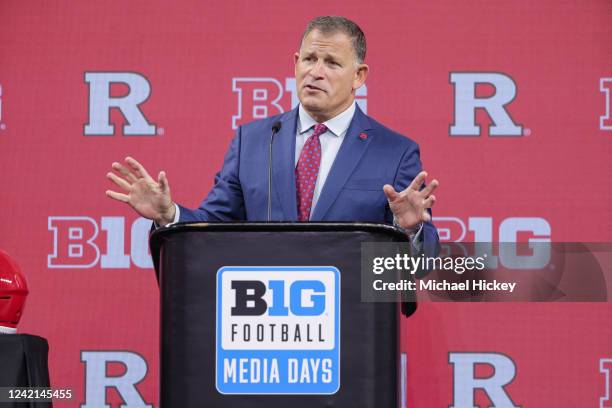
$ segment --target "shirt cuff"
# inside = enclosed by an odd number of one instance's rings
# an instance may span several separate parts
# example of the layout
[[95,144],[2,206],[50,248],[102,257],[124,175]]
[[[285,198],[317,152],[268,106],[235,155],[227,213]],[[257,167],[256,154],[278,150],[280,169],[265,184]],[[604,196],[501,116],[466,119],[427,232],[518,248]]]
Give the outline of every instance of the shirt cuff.
[[[174,204],[175,208],[175,214],[174,218],[172,222],[165,225],[163,226],[166,227],[176,224],[178,222],[180,218],[180,210],[179,206],[176,203]],[[154,220],[154,225],[155,229],[159,228],[160,227]]]
[[420,252],[422,248],[422,240],[421,238],[424,225],[423,221],[420,223],[417,230],[407,230],[401,227],[397,221],[395,215],[393,218],[393,225],[399,229],[407,235],[414,249],[418,252]]
[[422,233],[424,225],[422,221],[417,232],[412,235],[408,235],[411,240],[412,245],[416,252],[420,253],[422,248],[423,243],[422,240]]

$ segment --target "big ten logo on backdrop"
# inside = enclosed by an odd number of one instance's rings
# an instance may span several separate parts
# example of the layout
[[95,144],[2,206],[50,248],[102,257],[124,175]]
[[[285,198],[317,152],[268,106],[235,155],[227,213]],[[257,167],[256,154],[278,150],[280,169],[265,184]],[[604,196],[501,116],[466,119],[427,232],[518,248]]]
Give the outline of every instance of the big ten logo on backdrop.
[[141,268],[152,268],[153,266],[148,247],[148,237],[151,226],[151,221],[143,218],[138,218],[131,222],[120,216],[103,216],[98,219],[86,216],[49,216],[48,221],[48,229],[51,235],[52,243],[51,253],[47,257],[47,268],[90,268],[99,267],[103,269],[129,268],[133,266]]
[[340,388],[340,361],[339,357],[340,325],[340,273],[335,267],[222,267],[217,273],[216,384],[218,391],[225,394],[333,394]]
[[84,80],[88,87],[88,120],[84,127],[84,136],[111,136],[117,134],[128,136],[152,136],[163,133],[163,129],[159,128],[149,120],[143,111],[143,106],[152,93],[151,83],[143,74],[134,72],[85,72]]
[[496,136],[529,136],[532,130],[523,128],[511,115],[509,106],[517,96],[517,83],[508,75],[503,73],[489,72],[450,72],[450,82],[454,88],[454,118],[449,130],[449,136],[479,136],[483,135]]
[[[103,407],[108,408],[118,406],[129,408],[153,408],[153,404],[148,404],[143,397],[137,386],[147,377],[148,369],[146,360],[140,355],[132,351],[118,350],[100,350],[96,351],[81,351],[81,361],[85,366],[85,388],[84,403],[79,406],[83,408],[98,408]],[[115,390],[115,395],[108,391]]]
[[600,90],[604,95],[604,114],[600,117],[599,126],[600,130],[612,130],[612,118],[611,114],[612,96],[612,77],[607,78],[600,78]]
[[[464,256],[487,257],[486,265],[490,268],[497,268],[499,261],[505,268],[520,269],[536,269],[544,267],[550,263],[551,249],[550,245],[552,231],[549,223],[546,219],[539,217],[509,217],[501,220],[490,217],[470,217],[463,219],[456,217],[440,216],[432,218],[438,230],[440,242],[475,242],[464,250],[473,254],[465,253]],[[514,243],[529,243],[529,245],[514,245]],[[494,241],[500,244],[493,245]],[[442,250],[444,253],[444,244]]]
[[476,403],[477,391],[483,391],[493,407],[520,408],[513,401],[506,387],[511,384],[517,374],[517,367],[514,361],[507,355],[499,353],[483,352],[449,352],[449,362],[453,367],[453,404],[448,408],[460,408],[482,406]]
[[[235,129],[239,126],[255,120],[265,118],[283,113],[297,106],[299,102],[296,86],[296,82],[295,78],[286,78],[284,83],[275,78],[265,77],[235,77],[232,81],[232,90],[237,96],[237,103],[236,114],[232,116],[232,128]],[[357,103],[363,112],[367,114],[367,88],[365,84],[357,90],[355,98]]]
[[433,220],[438,230],[440,241],[447,242],[528,242],[550,241],[551,235],[551,227],[548,221],[541,217],[510,217],[502,219],[496,219],[492,217],[469,217],[465,219],[449,216],[434,216]]

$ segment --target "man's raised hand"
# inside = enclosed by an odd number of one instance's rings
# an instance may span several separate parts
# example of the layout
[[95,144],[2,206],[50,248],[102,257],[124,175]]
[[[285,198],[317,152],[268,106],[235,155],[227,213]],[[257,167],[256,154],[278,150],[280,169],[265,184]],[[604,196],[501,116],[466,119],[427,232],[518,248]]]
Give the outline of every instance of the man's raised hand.
[[167,177],[164,171],[159,172],[157,181],[153,179],[139,162],[130,157],[125,157],[125,164],[115,162],[111,165],[114,172],[107,173],[107,177],[125,192],[122,193],[110,190],[106,190],[106,195],[115,200],[127,203],[141,216],[154,221],[161,226],[172,222],[175,215],[175,207],[170,194],[170,189]]
[[430,221],[431,217],[427,210],[435,205],[436,197],[432,194],[439,184],[435,179],[420,191],[420,186],[424,183],[427,176],[427,172],[423,171],[417,175],[409,186],[404,190],[398,193],[389,183],[383,187],[384,192],[388,200],[390,208],[394,215],[396,221],[399,226],[405,229],[412,229],[418,226],[421,222]]

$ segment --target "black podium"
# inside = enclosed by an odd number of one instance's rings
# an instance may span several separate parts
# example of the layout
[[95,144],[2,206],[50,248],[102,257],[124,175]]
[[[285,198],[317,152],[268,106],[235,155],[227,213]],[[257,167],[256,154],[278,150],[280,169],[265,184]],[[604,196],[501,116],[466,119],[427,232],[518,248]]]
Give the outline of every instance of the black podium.
[[[48,355],[49,347],[46,339],[38,336],[26,334],[2,334],[0,337],[0,387],[50,387],[48,364]],[[52,408],[52,402],[36,402],[30,401],[28,402],[0,402],[0,407],[11,408]]]
[[217,407],[248,408],[292,407],[329,407],[396,408],[398,403],[398,306],[394,303],[364,303],[360,301],[360,274],[361,242],[406,242],[406,236],[393,227],[375,224],[315,223],[199,223],[175,225],[153,231],[150,241],[152,254],[160,285],[161,311],[160,407],[165,408]]

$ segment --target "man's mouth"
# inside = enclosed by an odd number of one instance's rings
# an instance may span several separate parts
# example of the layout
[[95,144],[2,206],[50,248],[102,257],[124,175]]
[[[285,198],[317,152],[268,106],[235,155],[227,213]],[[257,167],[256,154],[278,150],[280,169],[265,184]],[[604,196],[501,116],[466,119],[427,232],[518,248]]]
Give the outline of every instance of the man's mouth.
[[308,84],[304,86],[304,87],[309,90],[319,91],[323,91],[324,93],[324,90],[320,88],[310,84]]

